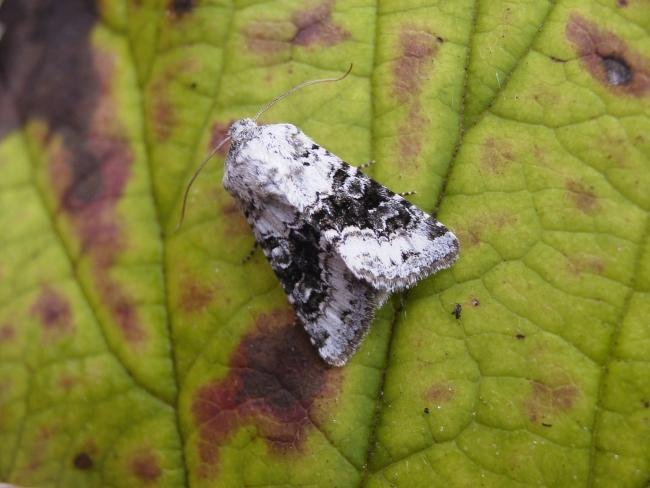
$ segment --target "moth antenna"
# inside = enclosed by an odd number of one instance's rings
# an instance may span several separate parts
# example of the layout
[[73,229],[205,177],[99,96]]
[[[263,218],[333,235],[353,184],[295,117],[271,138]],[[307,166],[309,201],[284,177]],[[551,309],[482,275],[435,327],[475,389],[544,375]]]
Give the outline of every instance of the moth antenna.
[[265,105],[263,107],[256,115],[253,120],[257,122],[258,118],[278,102],[295,92],[305,87],[315,84],[341,81],[349,75],[353,67],[352,62],[346,72],[341,76],[334,78],[328,78],[311,80],[303,82],[293,87],[280,95],[277,96]]
[[182,206],[179,221],[174,231],[175,233],[180,228],[184,220],[186,209],[187,201],[191,187],[194,182],[207,163],[230,138],[230,136],[226,136],[217,146],[213,148],[209,154],[201,163],[197,169],[192,176],[188,184],[184,193]]

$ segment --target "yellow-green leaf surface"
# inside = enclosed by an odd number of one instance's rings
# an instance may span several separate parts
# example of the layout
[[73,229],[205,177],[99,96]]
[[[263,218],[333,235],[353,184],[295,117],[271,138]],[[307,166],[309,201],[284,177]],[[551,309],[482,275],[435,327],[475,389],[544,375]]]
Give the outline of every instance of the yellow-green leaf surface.
[[[460,486],[647,486],[650,474],[650,8],[646,0],[452,0],[279,0],[6,0],[0,9],[0,417],[0,480],[26,486],[403,487]],[[457,232],[462,246],[459,262],[384,306],[359,352],[344,368],[327,368],[310,345],[261,252],[242,264],[253,243],[252,231],[221,185],[223,152],[208,166],[191,191],[184,226],[175,233],[183,191],[193,171],[234,120],[254,114],[269,99],[303,80],[341,75],[351,62],[354,70],[343,82],[307,88],[264,114],[263,122],[291,122],[352,165],[375,160],[371,175],[395,191],[417,190],[411,199]]]

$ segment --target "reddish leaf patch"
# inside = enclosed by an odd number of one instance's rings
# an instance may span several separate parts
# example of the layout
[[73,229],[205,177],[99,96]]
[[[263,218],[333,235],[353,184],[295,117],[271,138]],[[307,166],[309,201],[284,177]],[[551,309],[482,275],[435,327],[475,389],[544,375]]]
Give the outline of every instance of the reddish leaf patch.
[[157,139],[163,141],[168,139],[177,122],[177,118],[172,104],[167,94],[164,89],[164,83],[159,80],[152,85],[152,91],[153,117],[150,119],[153,131]]
[[233,432],[245,425],[254,425],[258,433],[275,452],[283,454],[299,450],[306,436],[306,431],[313,418],[311,410],[316,400],[333,395],[339,372],[328,368],[318,355],[300,326],[293,325],[294,315],[283,310],[269,315],[262,315],[257,319],[255,330],[244,337],[230,359],[231,370],[227,377],[201,387],[195,394],[192,409],[199,432],[198,452],[202,465],[199,472],[205,477],[213,473],[217,466],[220,446]]
[[402,163],[407,164],[413,161],[422,151],[423,138],[430,121],[422,109],[420,99],[423,84],[430,76],[434,66],[433,59],[441,43],[442,39],[426,31],[407,25],[402,27],[399,38],[399,55],[393,67],[394,79],[392,91],[397,100],[402,104],[406,104],[409,108],[408,115],[398,130],[399,136],[399,151]]
[[72,326],[72,315],[69,302],[65,297],[56,291],[48,287],[44,287],[31,307],[31,314],[39,319],[45,330],[59,333],[71,330]]
[[[230,127],[235,120],[231,119],[228,123],[224,124],[225,123],[218,122],[214,123],[211,130],[212,135],[210,140],[209,153],[228,137]],[[223,157],[227,156],[230,146],[230,141],[227,141],[219,150],[217,153]]]
[[350,33],[332,22],[331,17],[332,9],[334,5],[334,0],[325,0],[321,4],[309,9],[301,10],[297,11],[293,16],[292,20],[297,28],[297,32],[292,40],[293,44],[304,46],[318,45],[327,46],[332,46],[341,42],[349,38]]
[[209,305],[213,298],[215,292],[214,288],[209,287],[190,278],[186,278],[181,285],[181,296],[179,304],[180,309],[187,313],[197,313],[202,311]]
[[453,399],[454,395],[454,390],[452,386],[448,384],[444,383],[437,383],[432,385],[429,389],[426,394],[426,399],[438,405],[446,403]]
[[4,323],[0,328],[0,344],[10,342],[15,338],[15,330],[13,325],[8,323]]
[[162,473],[157,457],[152,452],[148,450],[140,452],[134,454],[129,464],[130,469],[134,476],[141,480],[145,484],[151,484],[156,482]]
[[619,93],[640,97],[647,95],[650,90],[650,59],[631,50],[623,39],[591,22],[577,14],[571,14],[566,27],[566,36],[574,45],[578,55],[592,76],[605,86]]
[[77,383],[77,378],[69,374],[65,374],[59,377],[58,383],[62,390],[68,394]]
[[575,403],[579,395],[579,391],[575,385],[565,385],[555,388],[553,388],[543,383],[536,381],[531,382],[532,390],[530,395],[524,404],[527,415],[531,422],[535,423],[539,423],[550,416],[569,411]]
[[334,4],[334,0],[325,0],[319,4],[310,8],[297,10],[291,16],[292,27],[288,22],[261,20],[248,25],[244,30],[249,50],[262,54],[276,53],[288,49],[293,45],[308,47],[320,46],[330,47],[345,41],[350,37],[350,33],[346,30],[333,22],[331,17]]

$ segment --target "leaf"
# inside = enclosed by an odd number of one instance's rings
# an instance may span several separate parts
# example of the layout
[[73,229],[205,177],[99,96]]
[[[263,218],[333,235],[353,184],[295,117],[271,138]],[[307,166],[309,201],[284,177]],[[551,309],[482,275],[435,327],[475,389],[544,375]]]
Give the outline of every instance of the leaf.
[[[642,0],[395,2],[327,0],[261,2],[216,0],[29,1],[2,4],[0,131],[0,479],[26,486],[516,486],[644,486],[650,479],[650,219],[650,13]],[[245,220],[220,185],[222,154],[205,170],[190,193],[188,216],[180,232],[174,232],[185,185],[195,167],[236,119],[253,114],[269,99],[301,81],[340,74],[352,61],[353,73],[343,82],[304,89],[263,115],[266,122],[291,121],[334,153],[357,165],[374,158],[373,177],[396,191],[418,190],[412,201],[434,213],[460,235],[462,250],[458,263],[385,306],[358,354],[342,369],[324,367],[298,326],[276,280],[261,254],[242,264],[254,240]]]

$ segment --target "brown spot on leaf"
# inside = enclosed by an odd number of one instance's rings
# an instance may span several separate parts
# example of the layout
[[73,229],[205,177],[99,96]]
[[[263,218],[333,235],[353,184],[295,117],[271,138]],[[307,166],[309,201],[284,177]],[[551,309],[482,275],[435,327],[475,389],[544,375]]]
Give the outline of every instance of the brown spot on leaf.
[[566,27],[566,36],[573,44],[581,60],[592,76],[604,85],[619,93],[640,97],[647,95],[650,90],[650,59],[630,49],[625,41],[613,33],[600,28],[597,24],[591,22],[579,15],[574,13],[570,17]]
[[480,302],[478,298],[474,297],[472,297],[470,301],[470,302],[473,307],[476,307],[480,306]]
[[527,337],[523,334],[519,333],[514,336],[519,340],[523,340]]
[[85,452],[81,452],[76,455],[73,460],[73,466],[78,469],[83,471],[93,469],[94,463],[90,455]]
[[56,332],[60,333],[72,329],[72,314],[68,300],[62,295],[53,289],[44,286],[31,308],[32,315],[38,318],[46,331]]
[[400,103],[408,106],[408,115],[398,130],[399,137],[398,143],[402,164],[409,164],[419,155],[422,149],[424,135],[430,121],[421,108],[420,96],[424,82],[428,79],[433,69],[433,59],[441,42],[440,38],[426,31],[409,25],[402,27],[399,38],[399,54],[393,68],[394,80],[392,90],[393,94]]
[[565,185],[567,192],[569,198],[573,201],[575,206],[584,213],[589,214],[594,214],[600,207],[597,197],[593,191],[593,187],[588,187],[580,181],[570,179],[567,180]]
[[571,273],[576,275],[580,275],[584,273],[601,274],[605,271],[605,263],[603,259],[595,256],[577,256],[569,258],[568,268]]
[[168,139],[176,123],[176,114],[168,96],[162,87],[162,82],[158,81],[153,84],[152,89],[153,93],[152,97],[153,109],[152,128],[155,135],[158,140],[164,140]]
[[4,323],[0,328],[0,344],[12,341],[15,337],[15,331],[14,326],[8,323]]
[[293,324],[294,316],[286,310],[259,316],[254,331],[245,336],[230,358],[231,370],[225,378],[207,384],[196,391],[192,405],[193,416],[199,432],[198,452],[201,463],[200,473],[203,477],[210,476],[217,468],[220,447],[234,431],[245,425],[254,425],[258,434],[277,454],[285,454],[299,450],[306,436],[306,430],[314,417],[312,410],[317,399],[332,396],[335,390],[333,383],[338,379],[339,371],[328,368],[319,356],[302,328]]
[[158,460],[154,454],[150,451],[146,450],[134,454],[130,462],[130,469],[133,474],[145,484],[150,484],[155,483],[162,473]]
[[433,68],[432,59],[438,49],[439,41],[433,34],[410,26],[405,26],[401,31],[399,39],[400,54],[394,67],[394,78],[393,93],[400,102],[407,103],[420,95],[422,85],[428,78]]
[[446,383],[438,383],[432,385],[428,390],[425,396],[426,399],[439,405],[446,403],[453,399],[454,395],[454,390],[452,386]]
[[58,382],[61,388],[67,393],[76,385],[77,381],[77,379],[73,376],[68,374],[64,374],[59,378]]
[[617,6],[622,8],[627,7],[629,3],[628,0],[617,0]]
[[181,294],[179,306],[185,313],[197,313],[202,311],[209,305],[213,298],[215,293],[215,289],[188,278],[183,281],[181,285]]
[[532,389],[531,393],[524,404],[529,420],[534,423],[539,423],[550,416],[559,414],[567,411],[571,409],[577,399],[579,392],[575,385],[568,384],[553,388],[541,382],[535,381],[531,382]]
[[498,231],[508,226],[512,226],[516,224],[518,220],[516,216],[508,213],[493,213],[483,216],[479,219],[472,221],[470,227],[464,229],[460,228],[455,230],[463,246],[475,246],[481,243],[485,232],[491,232]]
[[350,33],[341,27],[332,22],[331,16],[334,0],[324,0],[321,4],[311,8],[295,12],[292,19],[297,29],[296,33],[291,42],[296,45],[307,46],[315,45],[330,46],[337,44],[349,38]]
[[194,9],[195,5],[195,0],[169,0],[167,11],[177,17],[181,17],[189,13]]
[[152,82],[148,91],[148,98],[151,104],[151,116],[149,117],[154,135],[158,140],[163,141],[167,140],[178,123],[178,117],[170,95],[170,90],[178,84],[178,77],[180,73],[189,73],[194,67],[192,61],[187,58],[182,61],[176,62],[167,66],[157,74]]
[[[218,122],[214,123],[211,130],[211,137],[210,141],[209,152],[210,152],[226,139],[229,135],[229,131],[230,127],[235,120],[231,119],[228,123],[224,124],[225,123]],[[217,153],[218,154],[224,157],[226,156],[229,150],[230,146],[230,141],[226,141],[221,147]]]
[[113,58],[107,53],[91,47],[89,36],[97,21],[96,4],[82,0],[28,0],[7,3],[0,12],[0,21],[7,29],[0,45],[0,112],[9,105],[16,114],[13,118],[0,116],[0,137],[4,131],[14,129],[4,124],[40,119],[46,123],[48,132],[43,139],[43,144],[50,144],[49,176],[59,199],[59,210],[68,217],[80,241],[83,253],[88,255],[95,268],[94,279],[100,295],[128,340],[140,340],[145,336],[130,298],[110,276],[110,270],[118,254],[127,245],[115,208],[128,181],[133,157],[116,114],[112,96]]
[[53,436],[58,432],[58,428],[48,425],[41,425],[36,432],[33,439],[30,443],[30,449],[28,453],[28,461],[24,469],[29,474],[30,474],[42,467],[49,449]]
[[491,173],[499,175],[503,173],[507,166],[511,164],[515,159],[512,151],[512,146],[510,142],[506,140],[489,137],[484,142],[482,146],[481,158],[481,162],[486,169]]
[[244,32],[247,42],[247,46],[250,51],[261,54],[268,54],[280,52],[289,48],[293,33],[295,27],[289,22],[267,21],[257,21],[248,25],[244,28]]

